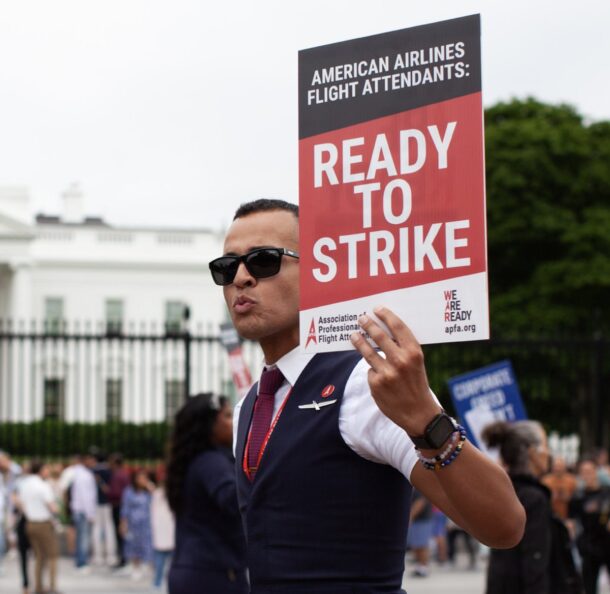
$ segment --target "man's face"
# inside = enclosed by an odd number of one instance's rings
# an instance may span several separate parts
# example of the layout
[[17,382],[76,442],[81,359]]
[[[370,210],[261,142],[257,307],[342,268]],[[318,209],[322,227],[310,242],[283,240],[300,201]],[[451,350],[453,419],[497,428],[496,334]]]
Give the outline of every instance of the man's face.
[[[272,363],[296,346],[299,340],[299,274],[298,259],[283,255],[280,270],[276,275],[267,278],[255,279],[241,262],[233,283],[223,287],[225,300],[235,327],[242,337],[258,341],[263,349],[267,363]],[[229,228],[224,245],[224,255],[242,255],[256,248],[265,247],[287,248],[298,252],[298,220],[290,211],[274,210],[254,213],[235,220]]]
[[585,485],[586,488],[592,489],[596,489],[598,486],[598,478],[597,469],[594,463],[589,461],[582,461],[579,467],[579,475]]

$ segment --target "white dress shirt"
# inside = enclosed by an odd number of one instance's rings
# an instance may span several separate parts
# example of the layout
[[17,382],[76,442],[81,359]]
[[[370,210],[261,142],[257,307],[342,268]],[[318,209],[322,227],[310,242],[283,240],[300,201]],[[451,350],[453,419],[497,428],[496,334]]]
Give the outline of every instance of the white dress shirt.
[[[373,462],[391,465],[409,479],[417,458],[414,445],[404,430],[398,426],[381,412],[371,394],[368,382],[368,374],[369,366],[365,359],[361,359],[355,367],[347,381],[339,412],[339,427],[340,433],[346,444],[356,453],[362,457]],[[277,361],[276,365],[284,375],[285,381],[275,394],[274,417],[278,412],[280,407],[287,394],[314,355],[302,353],[300,347],[296,347]],[[243,402],[243,398],[234,408],[234,452],[236,443],[240,410]]]

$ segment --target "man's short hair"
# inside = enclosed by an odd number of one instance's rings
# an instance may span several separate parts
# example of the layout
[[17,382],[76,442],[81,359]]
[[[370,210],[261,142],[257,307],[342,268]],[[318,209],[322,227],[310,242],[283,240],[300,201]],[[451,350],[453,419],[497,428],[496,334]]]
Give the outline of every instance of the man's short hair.
[[278,210],[284,210],[292,213],[297,219],[299,215],[298,205],[290,203],[280,199],[261,198],[242,204],[236,211],[233,220],[240,218],[259,212]]

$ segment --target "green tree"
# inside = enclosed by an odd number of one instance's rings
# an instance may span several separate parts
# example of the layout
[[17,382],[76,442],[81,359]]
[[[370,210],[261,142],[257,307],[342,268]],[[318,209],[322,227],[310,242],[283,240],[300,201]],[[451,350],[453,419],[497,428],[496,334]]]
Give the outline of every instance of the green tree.
[[486,111],[486,160],[490,297],[492,327],[495,333],[504,336],[530,334],[549,335],[566,334],[582,336],[602,331],[607,334],[610,329],[610,169],[610,122],[588,124],[572,107],[564,105],[554,106],[529,99],[497,104]]
[[444,404],[449,406],[449,396],[444,382],[449,377],[507,358],[513,362],[527,410],[530,416],[563,433],[578,432],[586,448],[610,438],[610,397],[606,397],[610,383],[610,220],[610,122],[589,123],[573,107],[548,105],[530,98],[498,104],[486,110],[486,165],[491,342],[430,346],[426,350],[430,379]]

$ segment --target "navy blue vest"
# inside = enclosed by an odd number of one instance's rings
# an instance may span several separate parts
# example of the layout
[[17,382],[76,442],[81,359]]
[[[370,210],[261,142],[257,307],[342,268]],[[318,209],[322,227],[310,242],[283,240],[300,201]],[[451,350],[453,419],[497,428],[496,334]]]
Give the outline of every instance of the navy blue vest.
[[[389,466],[368,461],[355,453],[345,444],[338,427],[339,410],[346,383],[360,356],[352,352],[317,354],[302,373],[292,391],[267,446],[254,481],[249,481],[242,469],[244,450],[256,395],[256,385],[249,391],[240,411],[236,452],[238,498],[248,542],[248,561],[252,590],[256,594],[294,594],[300,592],[321,594],[366,593],[399,593],[402,579],[411,494],[411,487],[401,473]],[[319,408],[299,409],[299,405],[335,399],[337,403]],[[330,384],[335,391],[325,399],[320,393]]]

